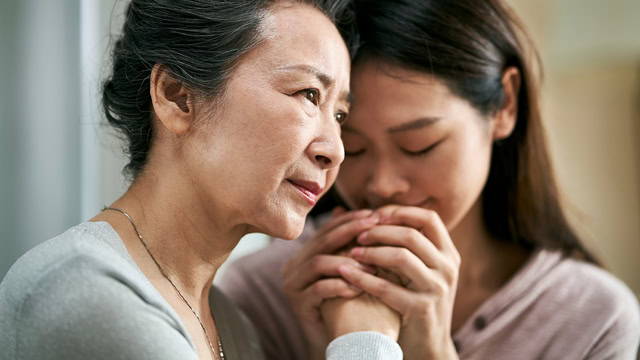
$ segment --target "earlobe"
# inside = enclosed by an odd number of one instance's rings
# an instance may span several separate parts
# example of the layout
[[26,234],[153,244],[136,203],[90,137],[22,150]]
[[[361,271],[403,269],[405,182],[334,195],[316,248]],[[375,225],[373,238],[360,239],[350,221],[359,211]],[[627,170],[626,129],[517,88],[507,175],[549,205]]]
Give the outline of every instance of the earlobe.
[[168,71],[162,65],[156,64],[152,69],[150,81],[150,92],[154,113],[156,117],[165,128],[175,135],[180,135],[186,132],[193,121],[194,113],[192,106],[191,95],[184,85],[172,77]]
[[504,72],[502,78],[502,83],[504,94],[503,102],[501,108],[496,114],[494,120],[494,125],[493,134],[494,140],[498,140],[506,138],[510,136],[515,126],[517,119],[519,94],[521,83],[521,78],[519,70],[514,67],[509,67]]

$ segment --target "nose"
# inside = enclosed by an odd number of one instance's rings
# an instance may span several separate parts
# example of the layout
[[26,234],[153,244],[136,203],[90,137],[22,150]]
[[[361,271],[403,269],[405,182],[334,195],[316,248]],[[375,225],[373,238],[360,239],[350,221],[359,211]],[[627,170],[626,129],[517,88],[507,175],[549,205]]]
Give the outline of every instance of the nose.
[[322,121],[323,125],[320,127],[318,136],[314,140],[308,147],[308,153],[312,161],[317,164],[322,169],[329,169],[337,167],[341,164],[344,159],[344,149],[340,134],[340,126],[335,120],[331,122]]
[[404,177],[402,173],[397,169],[395,169],[393,162],[389,159],[379,159],[372,169],[373,170],[366,182],[366,190],[373,199],[377,199],[377,201],[386,202],[399,198],[410,190],[410,183],[408,179]]

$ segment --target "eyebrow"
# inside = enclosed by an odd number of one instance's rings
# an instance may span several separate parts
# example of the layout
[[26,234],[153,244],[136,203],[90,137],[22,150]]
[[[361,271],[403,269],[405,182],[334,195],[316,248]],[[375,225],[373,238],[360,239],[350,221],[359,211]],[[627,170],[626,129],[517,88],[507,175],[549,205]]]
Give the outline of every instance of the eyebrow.
[[403,124],[389,128],[387,132],[392,134],[395,133],[407,131],[420,129],[433,124],[437,122],[442,119],[439,117],[424,117],[411,121],[407,122]]
[[[313,66],[304,64],[299,64],[295,65],[291,65],[283,66],[277,68],[278,71],[300,71],[308,73],[315,76],[322,84],[326,88],[332,87],[335,83],[334,79],[317,68]],[[344,101],[350,104],[354,101],[351,93],[347,91],[341,92],[340,100]]]

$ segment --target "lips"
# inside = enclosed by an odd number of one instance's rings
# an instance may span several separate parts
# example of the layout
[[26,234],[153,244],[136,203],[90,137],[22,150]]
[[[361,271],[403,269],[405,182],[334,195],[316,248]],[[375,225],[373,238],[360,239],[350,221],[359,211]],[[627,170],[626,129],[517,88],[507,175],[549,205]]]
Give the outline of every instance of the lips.
[[310,205],[314,205],[317,203],[319,195],[322,193],[323,188],[319,184],[315,182],[297,179],[287,179],[301,194]]

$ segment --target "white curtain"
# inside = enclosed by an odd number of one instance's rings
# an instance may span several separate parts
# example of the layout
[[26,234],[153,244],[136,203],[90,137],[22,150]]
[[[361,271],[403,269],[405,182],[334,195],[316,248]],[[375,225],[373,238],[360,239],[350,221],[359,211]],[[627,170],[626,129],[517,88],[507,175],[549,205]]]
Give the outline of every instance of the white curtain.
[[[97,93],[109,38],[110,19],[115,0],[5,0],[0,3],[0,260],[0,278],[19,256],[34,246],[95,214],[103,203],[114,199],[124,187],[118,170],[109,177],[102,177],[106,165],[119,170],[122,162],[117,143],[107,141],[99,124],[101,120]],[[101,151],[105,147],[110,147],[117,151]]]
[[[11,265],[24,253],[38,244],[95,215],[103,205],[111,203],[125,190],[126,185],[121,173],[125,160],[120,143],[109,128],[103,124],[100,106],[99,85],[107,71],[111,39],[121,30],[127,0],[1,0],[0,5],[0,279],[4,278]],[[233,259],[265,246],[267,241],[265,236],[254,235],[244,238],[229,259]]]

